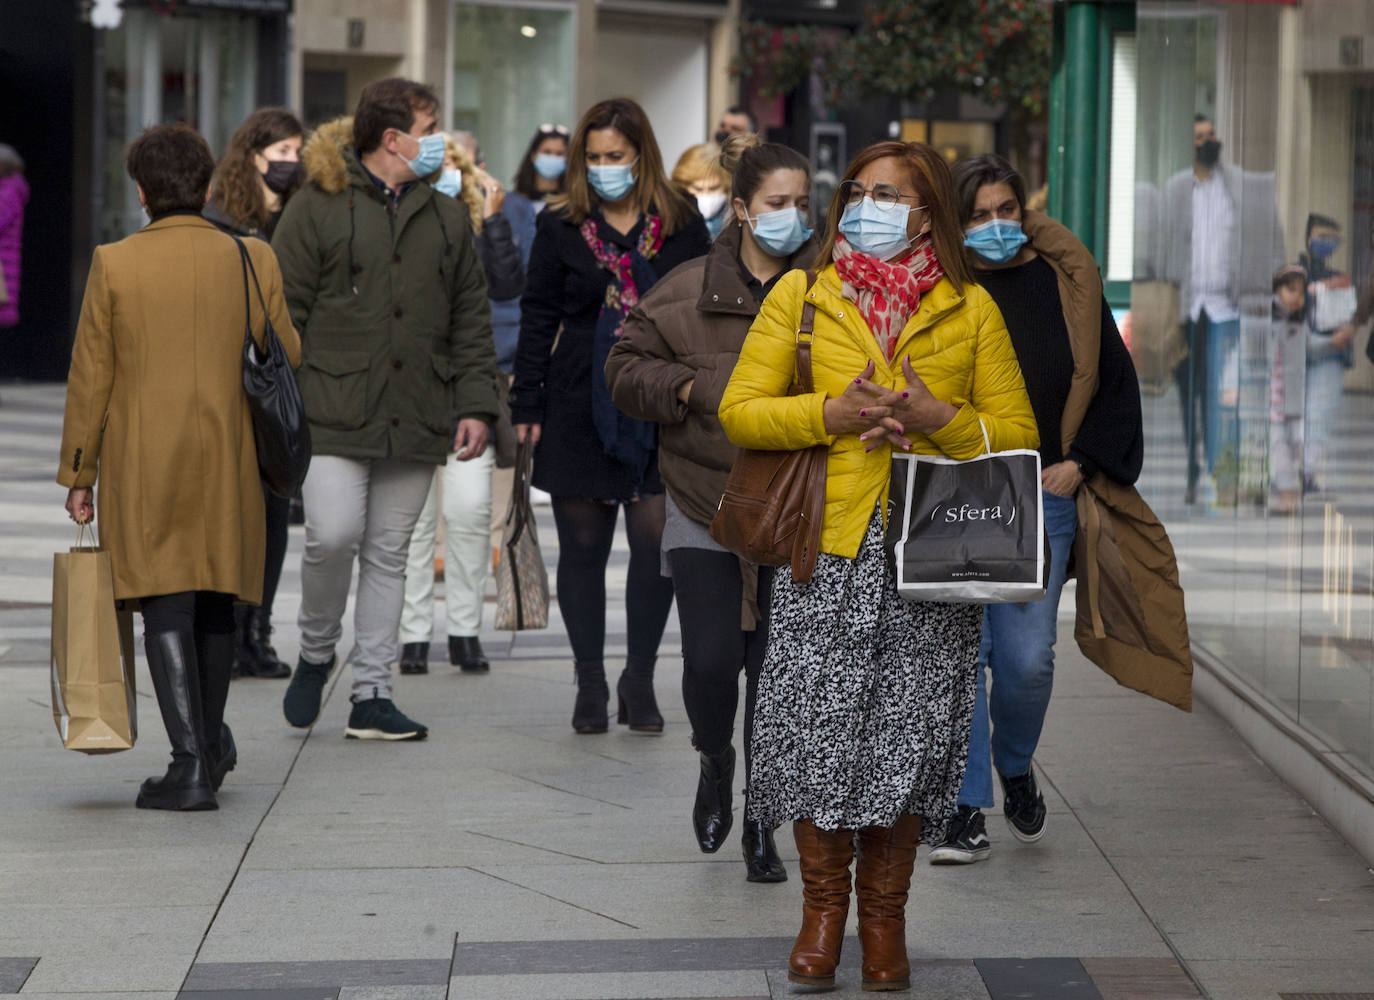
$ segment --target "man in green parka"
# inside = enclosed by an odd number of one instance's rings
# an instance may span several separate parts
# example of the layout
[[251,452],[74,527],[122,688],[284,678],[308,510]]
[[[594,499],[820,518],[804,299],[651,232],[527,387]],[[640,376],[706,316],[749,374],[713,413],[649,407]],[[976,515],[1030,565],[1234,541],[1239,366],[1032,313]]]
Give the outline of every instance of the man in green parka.
[[302,566],[300,661],[283,700],[288,723],[308,728],[319,716],[322,690],[336,660],[355,556],[358,563],[352,702],[346,737],[387,740],[425,739],[427,728],[400,713],[392,699],[392,663],[396,661],[408,543],[434,474],[451,449],[467,460],[482,455],[497,411],[496,369],[486,285],[465,209],[452,198],[439,197],[423,179],[441,169],[444,139],[436,129],[437,95],[423,84],[395,78],[372,83],[363,91],[354,116],[320,127],[302,154],[307,182],[288,204],[271,240],[283,273],[286,300],[302,342],[302,363],[297,375],[312,434],[314,457],[302,491],[306,514],[306,543]]

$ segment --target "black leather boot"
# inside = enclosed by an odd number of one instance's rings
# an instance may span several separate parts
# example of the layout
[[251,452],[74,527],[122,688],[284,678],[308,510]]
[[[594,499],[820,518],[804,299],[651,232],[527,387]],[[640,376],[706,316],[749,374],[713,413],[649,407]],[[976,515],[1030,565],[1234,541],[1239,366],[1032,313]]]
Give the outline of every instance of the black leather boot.
[[703,853],[716,853],[725,842],[733,823],[732,790],[736,756],[732,746],[728,746],[719,754],[700,753],[700,772],[697,793],[693,811],[693,825],[700,849]]
[[151,675],[159,707],[172,748],[172,762],[163,778],[150,778],[143,783],[136,801],[138,808],[186,811],[218,809],[205,759],[200,681],[194,635],[189,632],[164,632],[147,636],[145,646]]
[[657,706],[653,683],[656,658],[643,658],[630,656],[626,668],[619,678],[617,689],[619,707],[617,723],[628,726],[633,732],[661,733],[665,722]]
[[271,643],[271,634],[270,611],[262,606],[247,608],[246,643],[249,652],[251,668],[248,672],[254,677],[273,679],[283,679],[291,676],[291,668],[280,659]]
[[450,663],[466,673],[487,673],[490,669],[490,665],[481,645],[479,637],[473,636],[448,636],[448,643]]
[[202,706],[203,730],[206,740],[204,753],[213,790],[218,791],[225,777],[237,765],[237,752],[232,733],[223,719],[230,685],[235,642],[235,636],[228,634],[196,633],[196,648]]
[[747,881],[757,883],[778,883],[787,881],[787,872],[777,852],[772,828],[766,824],[746,819],[743,830],[741,845],[747,871]]
[[597,734],[606,733],[608,728],[608,709],[609,691],[605,676],[603,661],[583,661],[575,663],[577,690],[572,721],[573,729],[579,734]]
[[399,667],[400,673],[404,675],[428,674],[428,661],[429,643],[425,642],[403,643]]

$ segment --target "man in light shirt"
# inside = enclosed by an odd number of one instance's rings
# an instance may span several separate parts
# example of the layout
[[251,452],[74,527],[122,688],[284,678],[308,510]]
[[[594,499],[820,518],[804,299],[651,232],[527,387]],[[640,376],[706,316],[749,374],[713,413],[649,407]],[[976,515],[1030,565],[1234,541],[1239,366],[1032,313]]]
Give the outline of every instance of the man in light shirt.
[[[1188,468],[1186,502],[1195,503],[1200,483],[1214,502],[1218,487],[1233,493],[1238,455],[1236,400],[1223,397],[1223,376],[1228,357],[1237,349],[1242,311],[1266,314],[1271,274],[1284,260],[1283,232],[1274,203],[1274,174],[1245,171],[1220,161],[1221,146],[1212,120],[1198,114],[1193,124],[1194,165],[1170,178],[1165,191],[1165,277],[1180,289],[1180,310],[1190,354],[1175,372],[1182,409]],[[1199,461],[1197,444],[1201,443],[1203,462]]]

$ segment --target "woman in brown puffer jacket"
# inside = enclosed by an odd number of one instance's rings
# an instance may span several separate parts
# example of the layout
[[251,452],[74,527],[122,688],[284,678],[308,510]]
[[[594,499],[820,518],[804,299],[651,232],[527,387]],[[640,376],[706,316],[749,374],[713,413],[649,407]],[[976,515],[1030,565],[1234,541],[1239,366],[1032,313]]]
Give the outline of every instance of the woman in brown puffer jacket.
[[[809,263],[814,251],[809,220],[810,164],[797,151],[747,135],[726,142],[721,162],[732,175],[732,217],[707,256],[682,265],[657,284],[632,312],[606,365],[606,376],[615,404],[632,417],[659,422],[659,469],[667,491],[667,514],[663,537],[664,573],[672,578],[680,618],[684,657],[683,696],[702,765],[692,820],[701,851],[713,854],[723,845],[732,827],[733,739],[740,668],[747,677],[744,740],[747,789],[754,701],[766,643],[772,569],[746,563],[711,540],[707,528],[714,515],[737,450],[727,439],[716,413],[743,343],[764,298],[783,274]],[[742,842],[749,882],[781,882],[788,877],[774,846],[772,829],[761,823],[746,823]]]

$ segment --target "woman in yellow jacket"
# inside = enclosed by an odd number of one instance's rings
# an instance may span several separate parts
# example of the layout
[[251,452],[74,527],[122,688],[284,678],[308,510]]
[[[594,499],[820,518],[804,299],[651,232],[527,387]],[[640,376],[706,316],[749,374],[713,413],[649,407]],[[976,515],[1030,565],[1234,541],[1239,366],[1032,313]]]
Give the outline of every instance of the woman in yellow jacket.
[[[977,604],[909,603],[900,598],[882,546],[893,448],[965,459],[992,450],[1036,447],[1036,423],[1003,318],[989,295],[973,283],[964,256],[952,176],[942,156],[923,144],[886,142],[864,149],[850,166],[830,208],[826,237],[816,260],[829,262],[809,289],[804,272],[789,273],[766,300],[748,336],[718,411],[728,437],[740,447],[779,450],[829,445],[821,556],[808,584],[777,576],[770,638],[760,681],[753,742],[750,819],[772,824],[793,821],[803,881],[804,921],[790,960],[790,979],[808,985],[833,985],[849,903],[851,866],[858,843],[857,887],[864,989],[908,989],[904,910],[919,836],[938,843],[953,812],[967,759],[982,611]],[[800,315],[806,302],[814,303],[813,394],[790,396]]]

